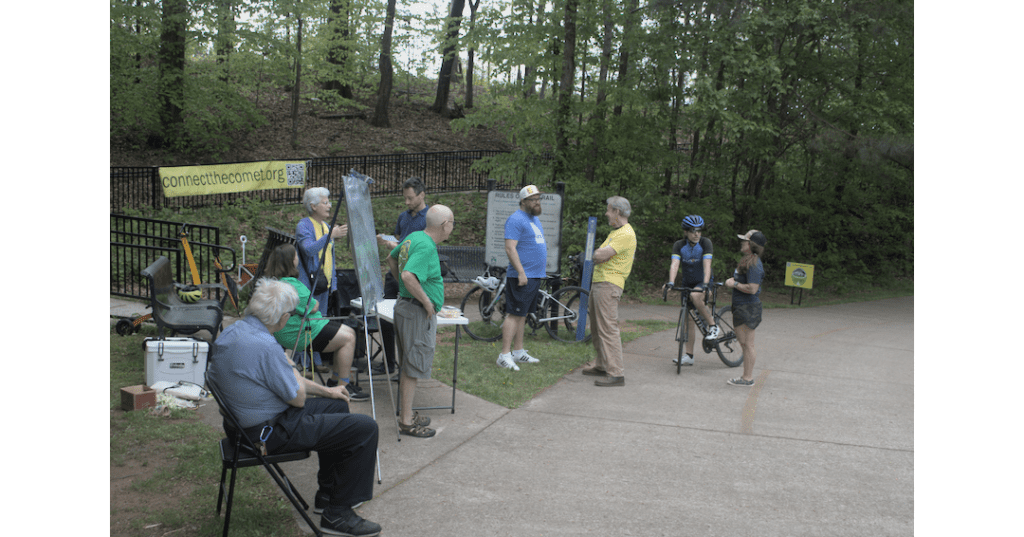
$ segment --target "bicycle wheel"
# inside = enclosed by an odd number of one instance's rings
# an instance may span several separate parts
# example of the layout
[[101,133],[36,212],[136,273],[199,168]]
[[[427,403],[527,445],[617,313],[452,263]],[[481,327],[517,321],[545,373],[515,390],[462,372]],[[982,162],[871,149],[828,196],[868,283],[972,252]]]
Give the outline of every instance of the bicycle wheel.
[[[580,315],[581,297],[586,297],[589,305],[589,292],[581,287],[569,286],[560,289],[551,296],[556,303],[556,310],[555,317],[561,318],[556,322],[544,322],[545,327],[552,338],[565,342],[577,342],[577,328]],[[587,315],[582,342],[589,342],[592,336],[591,329],[592,323]],[[548,314],[542,311],[543,316]]]
[[[723,335],[718,339],[713,342],[713,346],[722,362],[729,367],[737,367],[741,365],[743,361],[742,349],[736,337],[735,331],[731,322],[731,306],[724,306],[714,314],[715,321]],[[726,318],[726,313],[730,313],[728,321]]]
[[489,311],[484,311],[490,304],[494,297],[493,292],[485,290],[480,287],[474,287],[464,298],[461,304],[461,309],[470,321],[464,328],[466,333],[472,338],[476,340],[493,342],[502,338],[502,326],[505,316],[505,300],[504,295],[500,296],[493,309]]

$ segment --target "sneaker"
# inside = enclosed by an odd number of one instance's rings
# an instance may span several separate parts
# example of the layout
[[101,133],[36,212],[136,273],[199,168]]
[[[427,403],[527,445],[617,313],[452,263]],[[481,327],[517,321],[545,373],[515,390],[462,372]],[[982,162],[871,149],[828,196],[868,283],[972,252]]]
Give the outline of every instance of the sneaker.
[[722,335],[721,331],[717,325],[714,325],[709,328],[708,334],[703,338],[706,340],[714,340],[719,339]]
[[320,528],[324,534],[337,535],[348,537],[373,537],[379,535],[381,531],[381,526],[373,522],[364,519],[358,515],[350,508],[336,511],[332,509],[326,509],[321,516]]
[[496,363],[500,367],[516,371],[519,371],[519,367],[515,363],[510,352],[509,354],[499,354]]
[[[685,354],[682,359],[682,366],[690,366],[694,365],[694,357],[690,354]],[[672,364],[679,364],[681,359],[676,358],[672,360]]]
[[518,356],[515,351],[512,352],[512,356],[514,361],[520,363],[539,363],[538,359],[529,355],[527,351],[524,348]]
[[728,384],[736,386],[745,386],[747,387],[755,385],[753,380],[745,380],[740,377],[729,379],[727,382]]
[[365,401],[369,400],[369,393],[365,392],[358,386],[347,384],[346,389],[349,393],[349,397],[350,401]]
[[[326,492],[322,490],[318,490],[315,496],[315,499],[313,511],[314,514],[321,514],[330,504],[330,493]],[[358,502],[350,508],[355,509],[363,505],[364,502]]]

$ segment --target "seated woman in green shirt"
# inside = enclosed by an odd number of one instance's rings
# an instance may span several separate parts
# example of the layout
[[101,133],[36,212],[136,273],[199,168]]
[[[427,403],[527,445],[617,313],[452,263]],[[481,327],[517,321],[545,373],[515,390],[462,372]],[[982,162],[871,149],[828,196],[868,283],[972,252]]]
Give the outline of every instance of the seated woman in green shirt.
[[296,339],[300,338],[300,324],[307,310],[306,325],[301,328],[302,335],[298,349],[324,353],[335,353],[334,370],[331,377],[327,382],[328,387],[339,385],[345,386],[352,401],[368,401],[369,394],[361,391],[358,387],[349,385],[349,376],[355,350],[355,333],[353,329],[336,320],[323,319],[318,302],[310,297],[310,289],[298,279],[299,256],[294,246],[286,243],[274,249],[268,259],[264,274],[291,285],[296,289],[299,297],[298,305],[284,327],[273,335],[285,349],[295,349]]

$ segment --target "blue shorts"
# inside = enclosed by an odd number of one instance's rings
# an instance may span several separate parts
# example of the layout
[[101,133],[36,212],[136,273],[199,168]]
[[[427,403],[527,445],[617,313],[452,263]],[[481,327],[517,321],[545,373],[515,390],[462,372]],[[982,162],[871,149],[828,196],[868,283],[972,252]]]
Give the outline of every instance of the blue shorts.
[[528,278],[527,285],[520,287],[518,284],[518,278],[511,278],[507,278],[505,289],[506,311],[510,315],[524,317],[535,311],[536,307],[536,299],[542,279],[540,278]]

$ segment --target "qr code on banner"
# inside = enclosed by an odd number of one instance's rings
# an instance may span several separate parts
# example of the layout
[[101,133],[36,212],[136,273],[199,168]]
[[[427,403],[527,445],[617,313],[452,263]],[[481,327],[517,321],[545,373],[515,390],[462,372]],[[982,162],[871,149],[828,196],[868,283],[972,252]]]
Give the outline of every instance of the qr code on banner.
[[286,163],[287,186],[304,186],[305,182],[305,172],[306,168],[305,163]]

